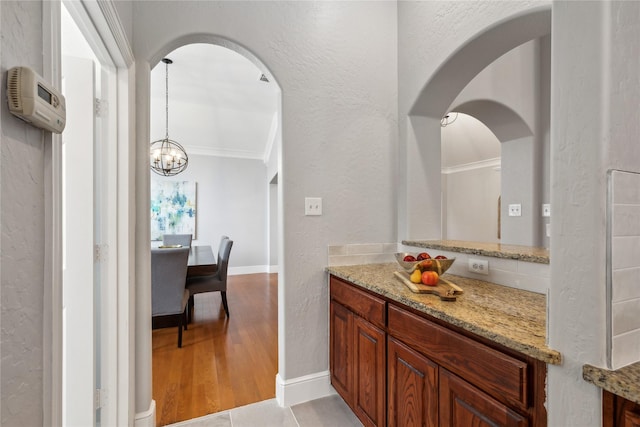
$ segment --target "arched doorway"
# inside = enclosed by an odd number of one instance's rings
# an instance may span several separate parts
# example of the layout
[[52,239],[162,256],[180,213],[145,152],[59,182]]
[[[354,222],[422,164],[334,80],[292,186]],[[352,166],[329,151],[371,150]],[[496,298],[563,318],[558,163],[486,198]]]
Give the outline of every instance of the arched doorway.
[[[136,299],[135,382],[136,386],[135,411],[140,422],[149,423],[156,411],[152,393],[151,334],[151,319],[150,228],[139,224],[149,224],[150,200],[149,143],[152,139],[149,130],[150,106],[149,107],[151,71],[162,59],[177,48],[194,43],[206,43],[224,47],[241,55],[256,65],[270,82],[279,88],[277,80],[266,66],[244,47],[221,37],[210,34],[190,34],[168,42],[159,48],[147,61],[139,60],[136,65],[137,101],[136,111],[139,124],[136,131],[136,137],[139,142],[136,146],[136,222],[140,225],[135,229],[136,253]],[[267,164],[267,174],[282,176],[281,165],[281,132],[274,132],[274,142],[270,158]],[[269,201],[276,199],[277,225],[281,224],[282,189],[277,188],[277,197],[268,197]],[[277,100],[278,113],[276,123],[279,128],[281,122],[281,100]],[[282,242],[282,228],[278,225],[276,240]],[[280,282],[278,288],[278,300],[283,291]],[[278,243],[278,253],[282,252],[282,245]],[[268,190],[269,179],[263,184]],[[280,303],[277,310],[283,310]],[[271,211],[265,206],[264,211]],[[278,318],[282,317],[279,311]]]

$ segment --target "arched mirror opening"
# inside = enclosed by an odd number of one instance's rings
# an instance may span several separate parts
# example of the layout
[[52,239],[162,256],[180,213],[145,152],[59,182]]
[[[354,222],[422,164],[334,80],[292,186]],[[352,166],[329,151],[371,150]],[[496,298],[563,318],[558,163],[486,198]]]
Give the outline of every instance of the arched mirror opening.
[[501,156],[501,147],[500,142],[487,126],[472,116],[462,113],[450,112],[448,122],[444,122],[441,130],[442,202],[443,240],[461,240],[494,243],[500,243],[500,223],[499,204],[501,180],[500,166]]
[[543,216],[543,204],[549,203],[549,143],[548,130],[550,126],[550,35],[522,44],[501,56],[475,76],[457,96],[441,122],[442,239],[540,247],[548,247],[549,241],[547,230],[550,218]]
[[[260,401],[274,398],[277,369],[277,287],[278,211],[277,181],[271,180],[279,168],[281,91],[269,72],[222,39],[219,44],[205,43],[186,44],[162,56],[150,73],[150,142],[164,138],[168,126],[171,139],[180,142],[188,156],[188,168],[174,176],[162,176],[150,171],[150,223],[152,246],[162,246],[162,234],[192,234],[192,246],[210,246],[214,257],[218,254],[222,235],[234,241],[228,262],[227,297],[229,316],[224,309],[221,292],[195,293],[193,317],[183,335],[181,350],[175,346],[175,329],[154,321],[152,344],[153,397],[156,402],[159,425],[169,424]],[[202,394],[180,393],[176,398],[175,389],[200,390]],[[172,62],[167,71],[162,58],[169,58]],[[246,384],[256,385],[249,394]],[[169,111],[167,124],[166,101],[167,92]],[[260,371],[251,368],[258,365],[262,366]]]

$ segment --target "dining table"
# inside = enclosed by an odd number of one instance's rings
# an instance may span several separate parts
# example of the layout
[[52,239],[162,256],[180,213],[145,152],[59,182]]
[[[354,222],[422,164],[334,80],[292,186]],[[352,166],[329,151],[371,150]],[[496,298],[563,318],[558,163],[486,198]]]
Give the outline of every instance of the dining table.
[[205,275],[212,274],[217,270],[217,260],[213,252],[212,246],[208,245],[199,245],[195,246],[191,246],[188,259],[187,277],[201,276]]

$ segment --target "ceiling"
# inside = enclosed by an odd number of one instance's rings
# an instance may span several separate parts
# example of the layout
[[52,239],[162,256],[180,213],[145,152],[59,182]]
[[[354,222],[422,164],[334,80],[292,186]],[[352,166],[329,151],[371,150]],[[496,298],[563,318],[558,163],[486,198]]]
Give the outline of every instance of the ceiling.
[[[165,56],[174,62],[168,66],[169,120],[168,134],[170,138],[184,146],[188,154],[198,154],[257,159],[266,159],[276,133],[278,121],[277,115],[280,92],[275,82],[264,82],[259,79],[264,72],[243,56],[227,48],[210,44],[190,44],[177,49]],[[151,141],[164,138],[166,133],[166,114],[165,91],[166,86],[165,63],[159,62],[151,72]]]

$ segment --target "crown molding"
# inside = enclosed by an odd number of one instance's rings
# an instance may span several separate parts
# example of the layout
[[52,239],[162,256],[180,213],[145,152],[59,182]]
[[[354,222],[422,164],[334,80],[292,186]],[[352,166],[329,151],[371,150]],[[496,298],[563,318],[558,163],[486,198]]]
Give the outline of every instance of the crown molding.
[[442,168],[442,174],[450,174],[457,173],[479,169],[486,168],[498,168],[498,171],[501,166],[501,158],[494,158],[492,159],[488,159],[476,162],[469,163],[450,167]]

